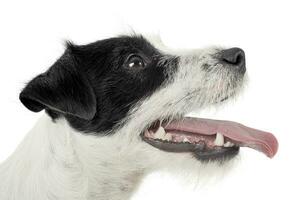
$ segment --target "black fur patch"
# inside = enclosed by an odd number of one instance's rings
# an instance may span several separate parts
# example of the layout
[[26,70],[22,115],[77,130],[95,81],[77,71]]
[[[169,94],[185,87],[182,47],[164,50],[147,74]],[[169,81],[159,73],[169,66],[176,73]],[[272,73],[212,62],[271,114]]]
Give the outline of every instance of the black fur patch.
[[[164,55],[156,49],[141,36],[123,36],[99,41],[86,45],[74,45],[68,42],[66,51],[58,61],[46,72],[38,76],[28,83],[20,95],[21,102],[31,111],[38,112],[44,109],[54,120],[59,117],[64,116],[69,122],[72,127],[78,130],[89,133],[98,133],[110,130],[126,116],[131,107],[135,105],[138,101],[150,95],[157,89],[164,84],[168,77],[167,71],[172,67],[176,70],[177,64],[177,59],[172,57],[169,58],[172,62],[160,62]],[[137,65],[129,64],[133,59]]]

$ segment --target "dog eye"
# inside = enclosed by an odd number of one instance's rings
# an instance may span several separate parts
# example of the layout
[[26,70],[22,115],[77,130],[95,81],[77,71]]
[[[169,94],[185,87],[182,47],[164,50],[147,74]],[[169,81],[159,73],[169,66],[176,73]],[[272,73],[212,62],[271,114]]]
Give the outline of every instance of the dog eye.
[[127,63],[127,67],[132,68],[142,68],[146,65],[145,64],[143,60],[140,56],[135,55],[131,55],[133,56],[130,56]]

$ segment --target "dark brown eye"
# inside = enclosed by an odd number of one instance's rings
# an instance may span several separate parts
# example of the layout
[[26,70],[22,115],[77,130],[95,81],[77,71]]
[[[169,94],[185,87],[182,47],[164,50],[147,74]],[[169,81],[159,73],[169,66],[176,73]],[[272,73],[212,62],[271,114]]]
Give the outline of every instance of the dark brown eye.
[[146,65],[145,64],[143,60],[140,56],[135,55],[131,55],[133,56],[130,56],[127,63],[127,67],[130,68],[142,68]]

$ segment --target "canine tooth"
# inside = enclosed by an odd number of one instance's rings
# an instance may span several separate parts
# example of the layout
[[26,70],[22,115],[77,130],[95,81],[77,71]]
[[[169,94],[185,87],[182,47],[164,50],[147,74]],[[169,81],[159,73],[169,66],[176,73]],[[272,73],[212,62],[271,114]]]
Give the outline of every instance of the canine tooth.
[[154,136],[156,137],[154,138],[160,139],[164,139],[166,133],[165,132],[164,128],[161,126],[160,126],[156,132]]
[[189,142],[189,140],[185,137],[183,141],[184,142]]
[[224,144],[224,136],[222,134],[218,133],[216,135],[216,140],[215,138],[214,144],[217,146],[223,146]]
[[234,145],[234,144],[228,141],[222,146],[227,147],[233,147]]

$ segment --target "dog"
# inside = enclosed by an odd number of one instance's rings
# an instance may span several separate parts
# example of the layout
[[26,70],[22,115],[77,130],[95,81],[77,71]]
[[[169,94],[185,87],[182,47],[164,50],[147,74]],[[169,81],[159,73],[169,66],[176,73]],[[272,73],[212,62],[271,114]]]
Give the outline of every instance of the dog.
[[157,40],[152,40],[136,34],[109,38],[85,45],[77,45],[67,41],[65,52],[48,70],[32,79],[21,92],[19,97],[24,106],[32,112],[45,112],[14,153],[0,167],[0,200],[106,200],[130,199],[132,195],[145,175],[155,170],[168,167],[179,168],[184,165],[201,167],[207,162],[216,162],[223,164],[238,154],[240,147],[250,147],[272,157],[276,154],[278,146],[276,138],[270,133],[254,129],[235,122],[188,117],[187,114],[198,109],[219,105],[238,95],[244,86],[246,69],[245,54],[241,48],[226,49],[218,47],[212,47],[204,49],[175,51],[170,49]]

